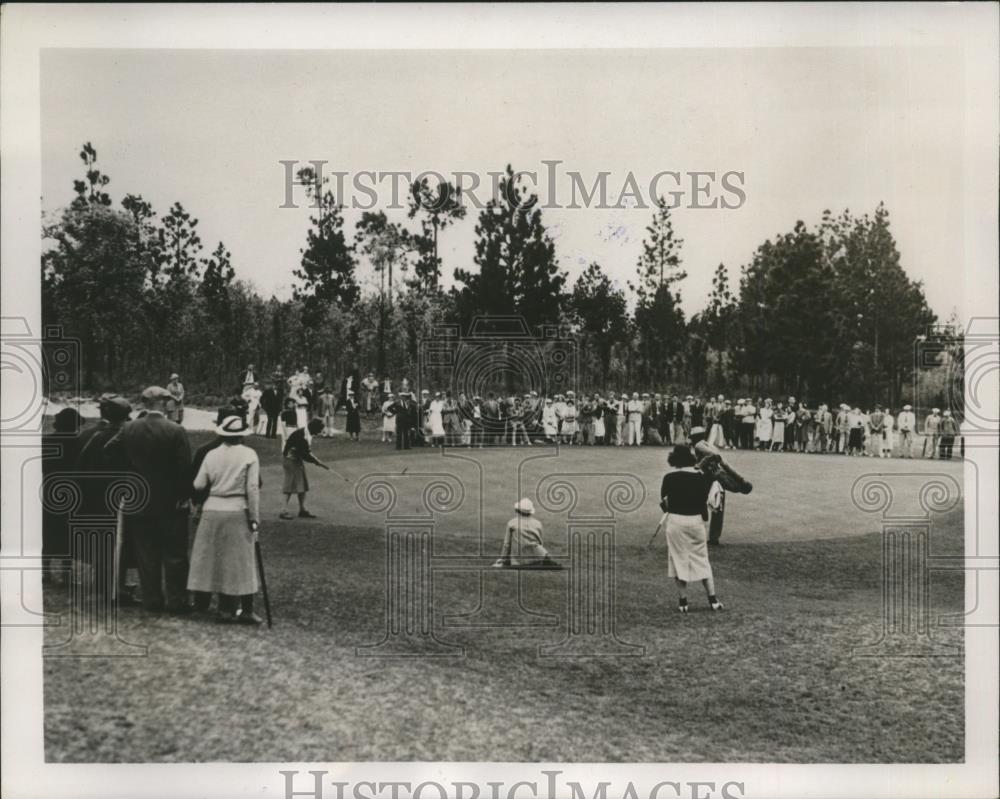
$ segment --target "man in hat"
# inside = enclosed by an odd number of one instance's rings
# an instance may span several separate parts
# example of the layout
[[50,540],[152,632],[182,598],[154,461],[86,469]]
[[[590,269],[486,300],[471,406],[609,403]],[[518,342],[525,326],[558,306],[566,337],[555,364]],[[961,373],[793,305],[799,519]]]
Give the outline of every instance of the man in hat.
[[328,387],[324,386],[320,392],[319,403],[319,413],[324,425],[320,437],[333,437],[335,429],[335,418],[336,399],[333,394],[332,390]]
[[532,569],[562,569],[561,565],[551,558],[542,541],[542,524],[534,517],[535,509],[530,499],[523,498],[514,505],[515,516],[508,521],[500,557],[493,565],[496,568]]
[[881,453],[881,457],[886,458],[892,457],[894,446],[894,430],[895,420],[888,405],[884,410],[883,435]]
[[409,450],[411,446],[415,423],[415,410],[411,393],[401,391],[395,401],[390,405],[389,410],[395,420],[395,442],[397,450]]
[[274,381],[272,380],[267,383],[261,397],[261,407],[266,415],[266,421],[265,436],[268,438],[276,438],[277,424],[281,409],[281,397]]
[[838,453],[843,454],[847,453],[850,427],[850,408],[846,403],[841,403],[835,421],[836,446],[834,450]]
[[186,598],[188,523],[188,501],[191,491],[191,450],[185,429],[165,417],[165,405],[172,395],[163,387],[151,386],[141,393],[146,415],[124,425],[119,434],[104,447],[114,458],[119,450],[132,470],[147,482],[149,497],[145,506],[125,519],[126,538],[131,538],[135,546],[144,608],[151,611],[185,612],[190,609]]
[[741,409],[740,430],[740,436],[742,448],[750,450],[754,448],[754,436],[757,413],[757,407],[750,398],[745,398]]
[[[107,491],[115,480],[129,472],[129,464],[120,449],[106,449],[108,443],[120,434],[122,427],[128,420],[132,409],[128,400],[118,394],[103,394],[99,401],[100,422],[79,453],[76,467],[81,471],[93,475],[86,482],[88,490],[84,497],[89,514],[107,516],[116,510],[107,506],[108,498]],[[118,596],[129,601],[134,601],[134,590],[126,590],[126,568],[137,568],[133,545],[126,535],[123,540],[122,560],[118,576]],[[94,560],[92,564],[98,574],[103,575],[96,582],[99,589],[112,586],[113,562],[109,560],[107,551],[99,547],[93,552]],[[117,515],[121,521],[121,510],[117,509]]]
[[941,424],[941,420],[940,409],[935,407],[925,419],[924,428],[924,440],[922,454],[923,457],[933,459],[938,448],[939,442],[939,432]]
[[753,489],[752,484],[730,466],[722,457],[721,453],[705,441],[705,427],[696,426],[691,429],[691,446],[698,460],[697,469],[714,479],[709,495],[710,518],[709,523],[709,546],[719,546],[723,529],[726,498],[726,490],[748,495]]
[[901,457],[906,458],[912,458],[913,433],[916,425],[915,415],[913,414],[911,405],[907,404],[903,407],[897,418],[897,427],[899,434],[899,443],[901,451]]
[[237,380],[237,388],[236,393],[241,393],[244,387],[257,381],[256,371],[253,363],[249,363],[246,368],[239,373]]
[[166,387],[172,398],[167,402],[166,411],[166,415],[170,420],[181,424],[183,420],[185,390],[183,385],[180,380],[179,374],[173,372]]
[[833,421],[833,416],[826,404],[820,404],[815,417],[816,425],[816,452],[825,453],[829,450],[832,443]]
[[684,424],[685,421],[686,409],[684,402],[679,399],[678,395],[673,395],[671,399],[670,408],[671,425],[670,434],[670,442],[674,445],[682,444],[686,442],[687,436]]
[[952,456],[955,439],[959,434],[959,427],[950,410],[945,410],[940,423],[939,434],[940,460],[951,460]]
[[663,413],[662,399],[660,394],[654,393],[648,404],[647,409],[644,415],[643,425],[644,427],[643,440],[652,445],[662,445],[662,439],[660,433],[661,422]]
[[880,457],[882,453],[882,441],[884,433],[884,414],[881,408],[876,404],[869,415],[869,423],[870,437],[868,443],[870,457]]
[[627,393],[622,392],[619,399],[615,402],[615,428],[616,442],[618,446],[624,446],[626,439],[626,433],[628,421],[628,410],[629,398]]

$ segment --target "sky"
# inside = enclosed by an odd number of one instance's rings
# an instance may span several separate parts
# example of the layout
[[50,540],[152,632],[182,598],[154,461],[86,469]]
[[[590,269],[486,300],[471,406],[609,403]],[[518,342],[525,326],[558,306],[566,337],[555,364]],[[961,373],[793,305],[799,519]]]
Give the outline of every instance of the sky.
[[[571,169],[589,185],[606,171],[611,205],[630,172],[648,200],[648,181],[663,170],[681,172],[685,195],[672,215],[688,277],[679,286],[687,315],[704,308],[716,265],[725,263],[733,282],[760,243],[792,228],[798,219],[815,225],[824,209],[869,212],[885,202],[905,271],[925,284],[928,303],[943,318],[962,306],[964,77],[960,51],[944,48],[862,47],[620,50],[363,51],[215,50],[43,50],[41,115],[43,210],[52,212],[71,201],[73,180],[81,177],[80,144],[92,141],[116,205],[126,193],[139,193],[162,214],[177,200],[198,219],[206,256],[221,239],[231,252],[236,273],[267,295],[289,297],[311,213],[301,193],[294,194],[300,208],[280,208],[285,201],[285,161],[326,160],[328,172],[475,172],[488,187],[488,173],[506,167],[537,172],[544,192],[547,161],[557,160],[557,201],[568,206]],[[545,208],[542,218],[555,239],[557,256],[572,280],[594,260],[622,287],[633,278],[651,208]],[[465,219],[440,235],[445,286],[456,268],[473,268],[476,210],[471,207]],[[711,194],[739,208],[691,208],[690,172],[716,172]],[[721,189],[721,174],[739,171],[745,202]],[[391,203],[390,180],[380,183],[379,208]],[[361,210],[348,208],[345,216],[350,237]],[[344,199],[368,203],[369,196],[354,191]],[[371,280],[370,268],[363,263],[359,277]],[[405,222],[405,211],[389,211],[389,216]],[[660,189],[674,189],[668,177]]]

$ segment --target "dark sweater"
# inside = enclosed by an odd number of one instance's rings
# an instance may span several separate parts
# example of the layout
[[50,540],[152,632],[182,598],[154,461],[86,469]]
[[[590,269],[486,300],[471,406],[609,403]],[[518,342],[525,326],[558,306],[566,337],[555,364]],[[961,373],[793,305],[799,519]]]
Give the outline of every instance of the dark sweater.
[[665,506],[664,510],[670,513],[689,516],[698,515],[707,520],[707,500],[712,481],[711,477],[699,472],[678,470],[669,472],[664,476],[661,487],[661,497],[664,501]]

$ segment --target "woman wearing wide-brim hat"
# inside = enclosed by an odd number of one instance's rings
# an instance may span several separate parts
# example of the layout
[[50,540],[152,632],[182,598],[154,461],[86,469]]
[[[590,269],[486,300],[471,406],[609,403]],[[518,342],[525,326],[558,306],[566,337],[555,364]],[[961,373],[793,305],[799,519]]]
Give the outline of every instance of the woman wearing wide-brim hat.
[[212,593],[219,593],[220,621],[259,625],[261,618],[254,613],[253,599],[258,587],[254,548],[259,522],[259,461],[256,452],[241,442],[251,430],[245,419],[237,415],[229,415],[215,428],[223,443],[205,456],[194,482],[194,490],[208,490],[193,544],[187,587],[189,591],[196,592],[196,608],[206,609]]

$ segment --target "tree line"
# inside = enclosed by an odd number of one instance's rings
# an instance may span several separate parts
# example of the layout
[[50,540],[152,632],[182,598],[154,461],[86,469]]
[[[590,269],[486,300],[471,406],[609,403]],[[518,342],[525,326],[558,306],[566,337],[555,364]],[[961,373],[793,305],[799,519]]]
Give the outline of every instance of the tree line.
[[[325,181],[308,168],[297,173],[313,205],[289,299],[264,296],[248,281],[239,280],[226,244],[205,245],[198,219],[177,201],[161,216],[138,194],[126,193],[116,206],[108,190],[110,178],[98,168],[96,149],[89,142],[79,151],[84,170],[71,204],[43,218],[42,307],[45,325],[58,325],[81,342],[83,389],[129,391],[178,371],[193,394],[226,394],[232,376],[250,361],[263,368],[304,363],[332,378],[355,366],[396,377],[416,377],[420,343],[444,323],[467,330],[474,317],[519,314],[532,329],[556,325],[578,342],[580,387],[589,390],[684,390],[900,403],[911,382],[915,339],[936,321],[920,284],[905,275],[884,204],[863,215],[825,212],[816,227],[801,223],[756,247],[732,284],[725,264],[718,264],[704,309],[687,319],[680,305],[684,269],[683,240],[674,229],[670,205],[661,198],[646,229],[633,280],[620,287],[593,261],[572,284],[558,265],[555,240],[548,234],[539,205],[509,164],[497,195],[478,212],[471,265],[454,270],[454,288],[442,289],[438,239],[467,215],[455,185],[416,183],[409,188],[407,221],[393,222],[381,211],[365,212],[352,231],[346,229],[342,207]],[[357,267],[364,261],[372,267],[375,285],[360,286]]]

